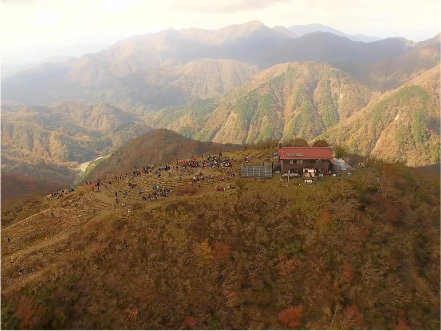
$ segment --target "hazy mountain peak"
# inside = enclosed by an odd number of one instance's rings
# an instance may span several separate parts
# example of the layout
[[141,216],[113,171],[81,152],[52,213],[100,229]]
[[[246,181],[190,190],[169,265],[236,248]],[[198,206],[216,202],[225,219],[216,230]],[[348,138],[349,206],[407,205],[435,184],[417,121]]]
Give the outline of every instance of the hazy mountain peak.
[[212,42],[216,44],[221,44],[227,41],[233,40],[245,37],[258,30],[263,29],[270,29],[262,23],[258,21],[252,21],[242,24],[238,24],[230,25],[220,29],[216,30],[215,31],[212,36]]
[[304,25],[293,25],[287,28],[299,37],[310,33],[317,32],[325,32],[344,37],[354,41],[370,42],[379,40],[382,38],[374,37],[370,37],[362,34],[350,35],[340,31],[328,26],[321,24],[308,24]]
[[[282,63],[297,61],[310,61],[345,64],[348,71],[358,64],[373,64],[393,60],[410,50],[405,41],[397,39],[382,40],[374,43],[353,42],[346,37],[328,32],[320,32],[310,33],[294,39],[290,31],[282,27],[269,28],[257,20],[245,23],[232,25],[216,30],[191,29],[181,30],[168,29],[158,33],[135,37],[123,40],[106,50],[93,54],[89,54],[65,64],[53,64],[38,68],[32,72],[17,74],[2,82],[3,98],[30,103],[50,103],[69,98],[76,98],[94,103],[104,101],[118,105],[126,109],[142,105],[147,109],[159,109],[163,107],[182,105],[197,95],[204,98],[216,96],[219,91],[224,91],[227,86],[237,86],[236,82],[243,82],[242,77],[249,78],[254,69],[250,70],[249,65],[264,69]],[[174,73],[166,70],[181,66],[194,61],[208,58],[218,60],[234,60],[246,64],[239,75],[231,74],[233,66],[194,66],[202,76],[191,75],[179,80]],[[196,93],[201,82],[208,88],[202,93]]]
[[243,28],[252,30],[257,29],[262,27],[266,27],[266,25],[261,22],[257,20],[252,20],[250,21],[245,23],[239,24],[235,24],[227,26],[224,28],[222,29],[229,28]]
[[273,30],[278,32],[290,38],[296,38],[297,36],[291,31],[285,27],[283,26],[275,26],[274,25]]

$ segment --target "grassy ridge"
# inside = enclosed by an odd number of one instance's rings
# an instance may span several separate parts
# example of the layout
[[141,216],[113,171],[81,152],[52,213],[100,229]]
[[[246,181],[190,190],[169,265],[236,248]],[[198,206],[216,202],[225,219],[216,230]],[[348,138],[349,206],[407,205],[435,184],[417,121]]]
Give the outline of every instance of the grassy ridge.
[[[303,328],[307,329],[362,328],[381,329],[403,327],[422,329],[439,329],[439,215],[439,181],[401,165],[374,163],[356,170],[353,176],[323,179],[311,186],[292,181],[288,187],[282,186],[278,177],[268,180],[249,180],[234,178],[229,182],[221,182],[223,171],[205,169],[203,174],[216,176],[214,182],[203,181],[192,187],[190,183],[193,172],[182,172],[183,182],[178,180],[179,173],[164,177],[160,183],[175,188],[170,197],[143,203],[136,191],[142,187],[147,190],[156,178],[147,175],[129,180],[138,187],[130,192],[125,180],[117,181],[99,193],[83,187],[61,200],[39,201],[41,213],[24,220],[20,210],[1,211],[15,214],[12,222],[2,230],[2,322],[5,328],[46,328],[173,329],[182,328],[219,329],[272,329]],[[248,150],[228,154],[237,160],[252,154],[252,163],[260,164],[272,150]],[[124,206],[114,206],[113,191],[129,190]],[[217,193],[216,186],[234,185],[233,189]],[[190,196],[178,196],[177,192],[189,189],[195,193]],[[49,204],[53,207],[54,219],[49,214]],[[6,243],[6,235],[11,237],[11,243]]]

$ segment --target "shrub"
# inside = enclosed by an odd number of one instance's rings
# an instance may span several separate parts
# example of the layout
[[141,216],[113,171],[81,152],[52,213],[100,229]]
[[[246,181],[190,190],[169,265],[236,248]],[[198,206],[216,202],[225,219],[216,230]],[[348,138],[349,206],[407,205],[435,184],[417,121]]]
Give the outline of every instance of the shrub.
[[36,302],[34,298],[27,296],[23,296],[20,301],[17,308],[16,315],[20,320],[19,325],[20,329],[32,329],[39,328],[45,311],[45,308]]
[[320,139],[322,140],[318,140],[313,143],[313,146],[316,147],[328,147],[329,145],[329,143],[324,139]]
[[225,244],[217,243],[215,245],[215,255],[217,259],[222,259],[226,257],[228,257],[230,250],[230,246]]
[[353,304],[344,311],[344,318],[342,326],[342,329],[364,329],[364,319],[362,314],[359,310],[357,306],[358,305]]
[[297,138],[289,140],[283,144],[286,147],[308,147],[308,144],[306,140],[302,138]]
[[334,149],[334,154],[335,158],[341,158],[345,157],[348,153],[345,147],[340,145],[336,145]]
[[297,328],[300,326],[302,318],[302,313],[303,309],[302,305],[298,305],[298,306],[288,308],[279,313],[278,317],[280,322],[285,325],[291,328]]
[[343,272],[343,276],[346,283],[351,283],[351,282],[353,279],[353,269],[352,265],[348,264],[345,263]]
[[195,327],[196,322],[195,318],[191,316],[186,316],[184,320],[184,324],[187,328],[194,329]]

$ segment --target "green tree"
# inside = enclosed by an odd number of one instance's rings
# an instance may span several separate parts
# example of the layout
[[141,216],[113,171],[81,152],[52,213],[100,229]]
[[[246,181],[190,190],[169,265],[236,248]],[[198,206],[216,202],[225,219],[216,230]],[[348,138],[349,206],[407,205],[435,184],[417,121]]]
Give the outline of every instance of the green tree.
[[348,153],[345,147],[341,145],[336,145],[334,149],[334,155],[336,158],[340,158],[345,157]]
[[324,139],[320,139],[322,140],[318,140],[313,143],[313,146],[316,147],[328,147],[329,145],[329,143]]
[[284,144],[287,147],[308,147],[308,144],[306,140],[302,138],[296,138],[288,141]]

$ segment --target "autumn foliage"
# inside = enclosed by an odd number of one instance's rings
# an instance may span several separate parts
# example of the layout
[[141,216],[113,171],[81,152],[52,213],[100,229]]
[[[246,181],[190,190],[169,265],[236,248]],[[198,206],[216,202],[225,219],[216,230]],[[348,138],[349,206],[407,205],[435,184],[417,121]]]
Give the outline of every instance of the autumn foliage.
[[40,323],[45,310],[44,307],[37,303],[34,298],[27,296],[23,296],[20,301],[17,308],[16,315],[20,319],[19,325],[20,329],[33,329],[39,326]]
[[[43,329],[299,329],[439,329],[439,187],[414,174],[414,170],[401,165],[387,166],[373,164],[355,171],[349,176],[320,178],[312,185],[281,186],[278,178],[263,180],[242,179],[240,187],[238,177],[230,179],[235,188],[220,192],[213,190],[217,183],[201,186],[197,195],[183,196],[178,194],[191,180],[193,173],[183,172],[183,181],[177,180],[169,197],[153,201],[141,202],[137,190],[126,201],[128,206],[112,206],[114,189],[92,192],[81,186],[65,198],[39,201],[31,200],[2,209],[2,223],[6,216],[10,223],[2,226],[2,327],[6,329],[34,328]],[[390,205],[395,205],[400,215],[393,222],[388,219]],[[147,175],[130,180],[141,186],[141,180],[159,181]],[[266,158],[268,152],[246,150],[241,156],[256,152]],[[50,204],[56,217],[62,216],[59,222],[50,217]],[[122,188],[127,190],[127,181],[121,181]],[[205,169],[206,174],[218,172]]]
[[343,276],[346,283],[351,283],[351,282],[353,279],[353,269],[352,265],[348,264],[345,264],[344,267]]
[[281,256],[280,259],[280,261],[278,267],[278,271],[279,275],[284,276],[286,276],[290,274],[294,271],[295,267],[295,260],[293,259],[289,259],[285,256]]
[[298,306],[288,308],[279,313],[278,317],[280,322],[285,325],[291,328],[297,328],[301,325],[302,317],[303,306],[302,305],[298,305]]
[[215,252],[215,255],[217,259],[223,259],[227,257],[228,257],[230,250],[230,246],[225,244],[217,243],[216,243],[214,248]]
[[195,328],[196,322],[195,318],[191,316],[187,316],[186,318],[185,316],[184,322],[184,326],[188,328],[193,329]]
[[396,330],[411,330],[411,328],[406,322],[405,312],[401,310],[398,315],[399,315],[398,320],[398,324],[396,328]]
[[364,318],[357,305],[354,304],[345,309],[344,314],[344,318],[342,328],[345,329],[364,329]]

